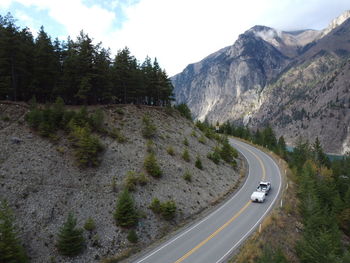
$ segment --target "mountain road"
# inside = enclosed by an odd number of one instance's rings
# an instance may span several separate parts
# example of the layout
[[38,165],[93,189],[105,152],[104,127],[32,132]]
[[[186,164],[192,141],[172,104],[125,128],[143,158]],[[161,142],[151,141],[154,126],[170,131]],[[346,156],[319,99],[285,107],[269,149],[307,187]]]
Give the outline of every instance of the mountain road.
[[[226,262],[229,257],[258,226],[274,205],[281,191],[282,181],[282,177],[278,166],[272,158],[260,150],[250,145],[235,139],[230,138],[230,143],[247,159],[249,170],[246,180],[243,185],[237,192],[214,211],[203,219],[188,226],[165,242],[132,262],[137,263],[219,263]],[[271,190],[266,198],[264,203],[255,203],[250,201],[250,197],[261,180],[271,181]]]

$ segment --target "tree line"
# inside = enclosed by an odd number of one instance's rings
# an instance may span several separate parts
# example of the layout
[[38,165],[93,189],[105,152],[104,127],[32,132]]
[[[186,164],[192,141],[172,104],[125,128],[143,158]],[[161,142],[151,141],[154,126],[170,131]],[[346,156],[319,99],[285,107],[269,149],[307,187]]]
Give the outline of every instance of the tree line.
[[127,48],[119,50],[115,56],[111,59],[111,51],[102,47],[102,43],[94,44],[92,39],[82,31],[74,41],[70,37],[65,41],[60,41],[57,37],[53,42],[42,26],[35,39],[27,27],[22,29],[15,25],[15,20],[10,13],[4,17],[0,15],[0,99],[4,99],[16,101],[28,101],[34,96],[39,103],[52,102],[58,97],[62,97],[66,104],[92,104],[113,103],[159,105],[168,105],[173,99],[173,86],[165,70],[161,68],[156,58],[152,61],[148,56],[141,65]]
[[[348,243],[343,241],[350,238],[350,153],[339,159],[331,161],[325,153],[319,139],[316,137],[313,143],[303,139],[299,138],[293,151],[287,151],[285,142],[283,136],[277,139],[273,130],[270,126],[252,132],[249,128],[242,126],[236,126],[231,123],[227,122],[219,126],[219,132],[225,133],[251,141],[256,144],[261,145],[273,151],[287,161],[289,166],[295,175],[298,188],[297,196],[300,201],[298,207],[302,220],[303,227],[301,237],[295,246],[297,256],[301,263],[317,263],[321,262],[334,263],[346,263],[350,262],[350,248]],[[287,263],[288,261],[280,247],[273,251],[269,248],[264,250],[263,256],[256,261],[260,263]]]
[[267,126],[262,129],[258,129],[255,131],[251,131],[248,127],[242,126],[236,126],[228,121],[220,125],[216,125],[220,127],[218,132],[223,133],[241,138],[252,142],[255,144],[260,145],[274,152],[279,155],[283,158],[286,158],[287,152],[285,140],[283,136],[279,136],[278,140],[271,126]]

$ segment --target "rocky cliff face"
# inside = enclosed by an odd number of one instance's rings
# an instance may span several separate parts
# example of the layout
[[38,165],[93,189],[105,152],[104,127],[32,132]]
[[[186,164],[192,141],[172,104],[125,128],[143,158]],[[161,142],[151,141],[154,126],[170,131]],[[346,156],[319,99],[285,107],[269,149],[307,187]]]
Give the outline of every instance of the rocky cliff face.
[[252,115],[248,125],[256,128],[269,123],[274,127],[278,136],[283,135],[288,143],[293,145],[299,136],[306,138],[312,141],[318,136],[327,151],[333,153],[344,154],[349,151],[350,137],[349,129],[350,113],[350,62],[347,58],[350,54],[350,18],[325,36],[305,47],[302,53],[294,60],[294,64],[280,76],[277,80],[266,86],[260,97],[260,106]]
[[259,94],[265,85],[275,77],[282,70],[288,65],[289,58],[272,45],[255,35],[255,31],[248,31],[240,36],[233,46],[227,47],[211,55],[198,63],[190,65],[181,73],[172,78],[175,89],[175,93],[177,102],[186,102],[190,108],[195,118],[202,120],[207,117],[210,121],[223,121],[230,118],[237,119],[242,118],[248,111],[252,110],[250,105],[255,105]]
[[[283,117],[275,117],[288,108],[293,104],[298,111],[308,108],[312,101],[321,99],[318,95],[331,79],[341,71],[346,60],[350,53],[350,12],[348,11],[335,20],[325,29],[321,31],[311,30],[304,30],[289,32],[280,31],[264,26],[255,26],[241,35],[233,45],[220,50],[197,63],[189,65],[184,71],[172,78],[177,102],[186,102],[196,118],[200,120],[208,119],[212,123],[228,121],[241,122],[255,128],[262,126],[268,123],[274,127],[278,135],[285,135],[287,142],[294,144],[296,133],[313,141],[313,136],[319,136],[327,151],[338,153],[344,152],[347,146],[346,139],[349,135],[345,128],[339,128],[345,131],[337,135],[337,143],[333,144],[325,134],[333,134],[324,127],[331,124],[330,117],[323,116],[324,124],[315,119],[312,126],[304,124],[302,128],[293,122],[299,115],[290,113],[291,122],[287,126]],[[324,103],[330,105],[340,91],[345,93],[342,99],[346,101],[346,87],[334,86],[328,88],[327,97],[322,97]],[[347,118],[341,119],[338,126],[345,127]],[[340,82],[346,85],[346,79],[349,75],[344,72],[345,79]],[[314,114],[310,112],[309,119],[313,119]]]

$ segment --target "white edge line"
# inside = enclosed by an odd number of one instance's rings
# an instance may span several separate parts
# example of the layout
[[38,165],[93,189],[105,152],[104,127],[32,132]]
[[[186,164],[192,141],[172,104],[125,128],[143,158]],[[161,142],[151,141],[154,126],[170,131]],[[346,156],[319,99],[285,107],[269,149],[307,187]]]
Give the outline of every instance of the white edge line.
[[[207,220],[211,217],[213,216],[222,209],[238,195],[245,186],[248,180],[248,177],[251,176],[250,172],[250,168],[248,165],[248,170],[249,172],[244,184],[243,185],[235,195],[228,200],[220,207],[212,213],[193,226],[188,229],[184,232],[179,235],[173,239],[169,240],[169,241],[159,248],[155,250],[151,253],[145,257],[134,263],[140,263],[144,261],[158,252],[167,246],[174,242],[178,239],[186,234],[190,231],[197,227],[199,225]],[[247,161],[248,163],[248,160],[245,155],[241,152],[241,153]]]
[[240,240],[223,256],[216,262],[214,263],[219,263],[219,262],[227,257],[237,246],[241,244],[241,243],[257,226],[270,210],[275,203],[280,193],[282,182],[282,178],[280,170],[275,161],[267,154],[260,150],[258,150],[267,156],[273,163],[277,169],[280,177],[280,182],[279,186],[278,191],[273,201],[270,205],[266,211],[259,219],[256,223]]

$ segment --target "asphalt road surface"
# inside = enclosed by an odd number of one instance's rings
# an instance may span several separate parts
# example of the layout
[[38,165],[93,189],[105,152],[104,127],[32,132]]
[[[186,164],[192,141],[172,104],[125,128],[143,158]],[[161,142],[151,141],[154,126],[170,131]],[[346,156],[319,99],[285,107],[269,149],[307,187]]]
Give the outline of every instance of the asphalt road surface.
[[[206,217],[198,222],[194,223],[159,246],[133,262],[138,263],[215,263],[226,262],[229,257],[258,226],[271,209],[277,198],[281,189],[282,181],[280,171],[277,165],[268,155],[256,148],[235,139],[230,139],[230,143],[239,151],[242,153],[247,160],[249,167],[249,173],[244,184],[236,194],[216,210]],[[250,196],[261,180],[266,180],[271,182],[272,187],[264,203],[255,203],[250,201]]]

